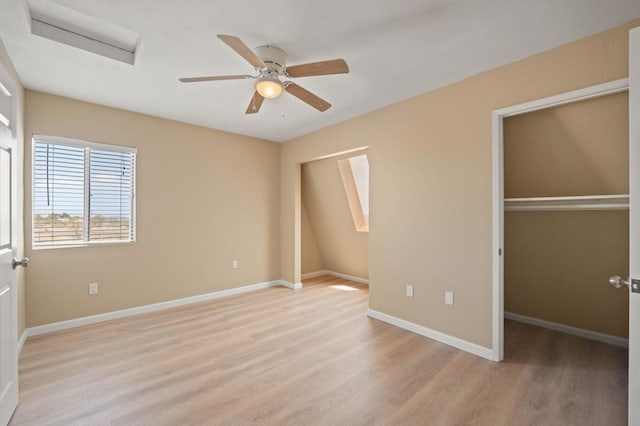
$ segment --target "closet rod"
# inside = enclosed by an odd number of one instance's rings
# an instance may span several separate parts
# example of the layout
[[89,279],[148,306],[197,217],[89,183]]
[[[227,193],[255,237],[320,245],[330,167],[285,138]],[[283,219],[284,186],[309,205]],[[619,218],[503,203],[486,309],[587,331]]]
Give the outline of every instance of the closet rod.
[[629,194],[616,194],[614,195],[565,196],[563,197],[540,197],[518,198],[504,198],[504,211],[569,211],[592,210],[625,210],[629,208]]

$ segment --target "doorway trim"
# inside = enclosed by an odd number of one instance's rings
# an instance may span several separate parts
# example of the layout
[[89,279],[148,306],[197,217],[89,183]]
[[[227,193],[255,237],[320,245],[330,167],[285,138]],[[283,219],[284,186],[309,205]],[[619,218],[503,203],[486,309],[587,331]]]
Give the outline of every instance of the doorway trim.
[[498,362],[503,360],[504,356],[504,266],[503,259],[504,231],[504,164],[503,153],[504,147],[503,122],[504,118],[575,102],[628,91],[629,83],[628,78],[617,80],[524,103],[495,110],[492,114],[492,307],[492,360]]

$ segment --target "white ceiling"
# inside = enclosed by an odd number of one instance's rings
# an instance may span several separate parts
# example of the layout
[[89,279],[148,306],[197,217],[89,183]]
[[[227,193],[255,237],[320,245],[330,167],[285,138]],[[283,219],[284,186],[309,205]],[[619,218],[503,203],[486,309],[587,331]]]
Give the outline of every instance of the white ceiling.
[[[135,66],[128,65],[30,34],[25,0],[1,0],[0,33],[23,83],[27,88],[275,141],[285,141],[498,66],[613,27],[640,16],[640,0],[628,0],[340,0],[309,1],[305,0],[189,0],[56,0],[59,4],[131,30],[141,35]],[[275,45],[288,52],[290,65],[344,57],[350,66],[351,74],[298,78],[296,82],[334,105],[327,112],[320,112],[287,94],[273,100],[266,99],[259,114],[243,114],[253,93],[253,80],[242,80],[184,84],[178,82],[179,77],[230,74],[253,74],[252,67],[217,38],[216,34],[235,34],[251,47],[267,44]]]

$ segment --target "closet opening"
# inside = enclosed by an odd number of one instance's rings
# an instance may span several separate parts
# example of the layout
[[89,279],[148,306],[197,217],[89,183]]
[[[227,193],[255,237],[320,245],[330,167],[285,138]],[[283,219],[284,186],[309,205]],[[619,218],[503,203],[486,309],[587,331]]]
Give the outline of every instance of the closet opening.
[[496,111],[493,117],[494,136],[493,295],[493,360],[529,360],[537,350],[540,357],[546,359],[560,347],[575,352],[574,360],[584,360],[584,351],[597,351],[600,344],[615,357],[625,357],[628,335],[628,291],[609,286],[609,278],[616,275],[627,276],[629,269],[629,168],[628,81],[624,79]]
[[368,279],[369,275],[368,254],[369,208],[369,168],[367,149],[363,149],[321,158],[301,164],[301,274],[304,288],[310,285],[328,285],[331,289],[346,292],[366,292],[368,297]]

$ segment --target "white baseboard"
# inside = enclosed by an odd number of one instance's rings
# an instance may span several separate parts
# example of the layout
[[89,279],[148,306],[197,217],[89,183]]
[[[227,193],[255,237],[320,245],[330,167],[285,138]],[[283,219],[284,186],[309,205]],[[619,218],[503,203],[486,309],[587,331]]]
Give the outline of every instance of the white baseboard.
[[454,347],[489,360],[493,360],[493,354],[492,349],[484,347],[468,341],[455,337],[446,334],[390,315],[385,314],[381,312],[370,309],[368,309],[367,316],[393,325],[426,337]]
[[17,352],[18,356],[20,354],[25,343],[28,335],[28,333],[27,329],[25,329],[17,343]]
[[292,283],[288,281],[284,280],[280,280],[278,281],[279,285],[295,290],[301,289],[303,288],[303,284],[301,283]]
[[306,279],[313,278],[324,275],[329,275],[334,277],[343,279],[367,285],[369,285],[369,280],[364,278],[354,276],[333,271],[327,270],[319,270],[321,271],[309,272],[311,273],[302,274],[302,279]]
[[25,330],[26,337],[29,337],[82,326],[140,314],[152,312],[210,300],[276,286],[284,285],[281,280],[265,282],[249,285],[183,298],[116,311],[47,324],[39,326],[31,327]]
[[317,277],[325,275],[327,275],[330,273],[326,270],[319,270],[317,271],[305,273],[301,275],[301,279],[308,279]]
[[628,340],[620,337],[592,331],[543,320],[518,314],[507,312],[504,313],[504,318],[557,331],[564,333],[573,335],[618,346],[628,348]]
[[337,272],[333,271],[326,271],[327,274],[335,277],[367,285],[369,285],[369,280],[364,278],[354,276]]

